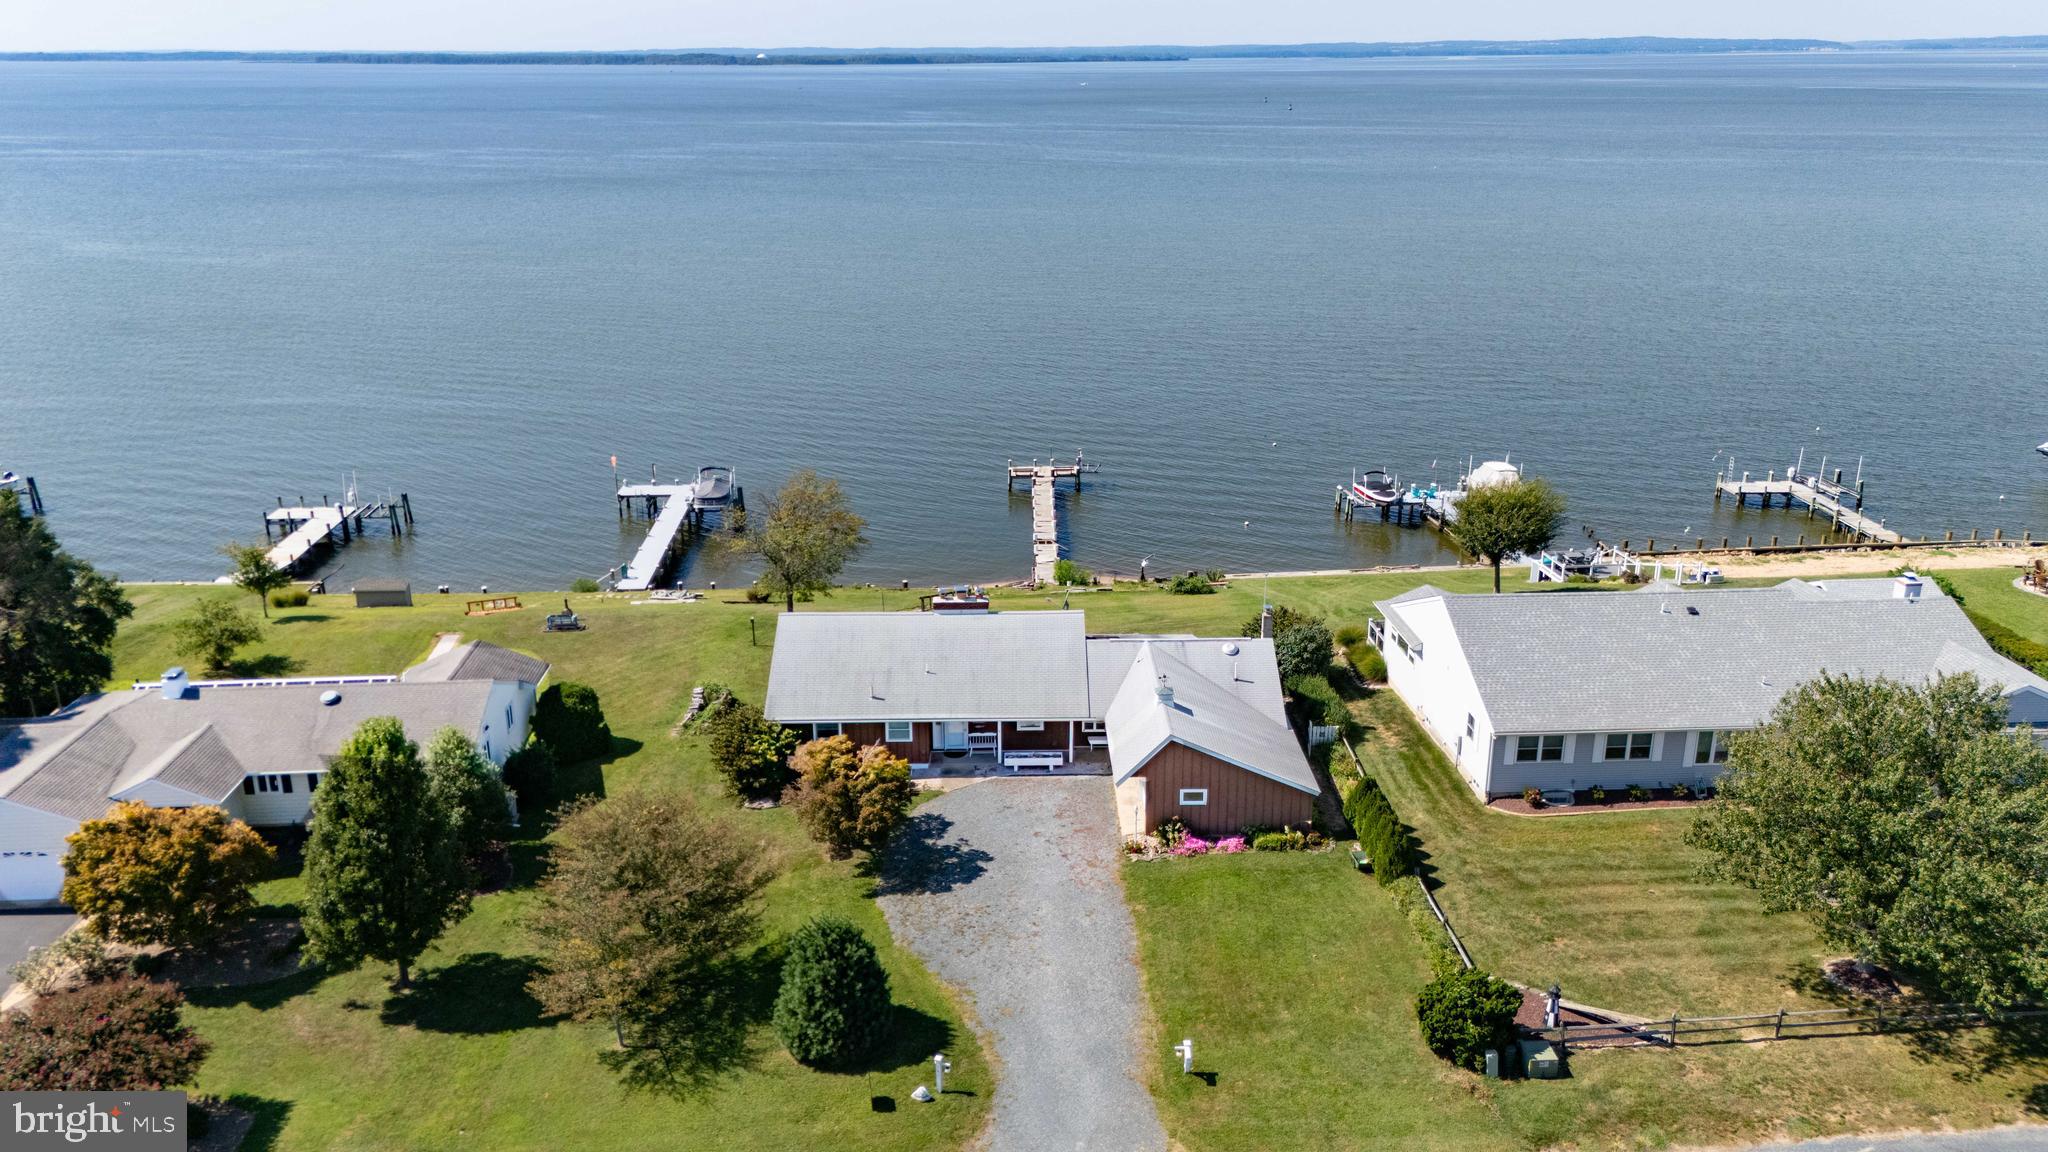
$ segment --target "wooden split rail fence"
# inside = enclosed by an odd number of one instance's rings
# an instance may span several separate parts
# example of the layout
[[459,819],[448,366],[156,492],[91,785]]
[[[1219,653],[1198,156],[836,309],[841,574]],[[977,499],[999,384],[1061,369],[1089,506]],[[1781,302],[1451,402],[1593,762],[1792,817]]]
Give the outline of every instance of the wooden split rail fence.
[[1667,1019],[1606,1023],[1562,1024],[1540,1030],[1542,1035],[1565,1049],[1574,1044],[1608,1047],[1630,1044],[1665,1046],[1746,1043],[1786,1038],[1864,1035],[1974,1027],[2048,1015],[2048,1009],[2021,1009],[1989,1013],[1961,1004],[1939,1004],[1887,1009],[1883,1006],[1798,1010],[1781,1009],[1771,1013],[1712,1017],[1687,1017],[1676,1014]]

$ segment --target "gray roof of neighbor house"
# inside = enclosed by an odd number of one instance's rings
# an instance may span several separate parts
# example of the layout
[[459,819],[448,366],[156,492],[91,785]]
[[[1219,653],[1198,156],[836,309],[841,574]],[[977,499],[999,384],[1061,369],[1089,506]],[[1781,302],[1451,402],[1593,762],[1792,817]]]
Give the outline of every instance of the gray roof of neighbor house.
[[470,641],[401,672],[400,680],[406,683],[428,683],[473,680],[520,682],[538,685],[551,667],[546,661],[482,641]]
[[[1119,784],[1143,768],[1167,742],[1180,743],[1246,770],[1313,795],[1321,789],[1282,711],[1269,712],[1244,698],[1230,683],[1216,679],[1173,654],[1171,642],[1143,642],[1138,644],[1122,683],[1107,710],[1107,734],[1114,778]],[[1171,692],[1171,699],[1161,698],[1161,687]]]
[[915,720],[1085,719],[1091,717],[1084,615],[1079,611],[1031,612],[986,614],[827,612],[785,614],[778,618],[764,712],[781,722]]
[[[444,683],[357,683],[338,686],[279,682],[242,687],[191,687],[182,699],[166,699],[158,689],[131,690],[92,697],[55,716],[0,727],[0,798],[83,821],[104,814],[114,795],[152,776],[202,796],[238,764],[248,772],[271,773],[321,771],[364,719],[396,715],[412,739],[423,742],[443,727],[453,727],[478,740],[494,718],[485,714],[493,683],[469,680]],[[325,692],[338,691],[340,699],[331,706],[320,702]]]
[[[1891,580],[1833,580],[1816,583],[1795,580],[1769,588],[1597,593],[1439,594],[1496,733],[1742,728],[1761,722],[1786,692],[1823,672],[1922,683],[1937,675],[1968,671],[2008,692],[2023,687],[2048,692],[2048,681],[1994,653],[1957,605],[1928,582],[1919,601],[1893,598]],[[1378,603],[1391,624],[1399,621],[1403,600]]]
[[355,581],[352,585],[351,592],[404,592],[410,590],[410,582],[402,579],[371,578]]

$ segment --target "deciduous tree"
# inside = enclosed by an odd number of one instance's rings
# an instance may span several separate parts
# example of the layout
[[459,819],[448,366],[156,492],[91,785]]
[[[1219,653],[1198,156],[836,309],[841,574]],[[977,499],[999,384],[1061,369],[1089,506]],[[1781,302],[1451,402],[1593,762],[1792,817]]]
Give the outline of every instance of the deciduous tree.
[[175,649],[181,657],[199,660],[206,672],[216,674],[227,672],[233,667],[236,650],[261,638],[260,628],[255,620],[226,600],[218,597],[209,597],[197,601],[172,623]]
[[510,808],[506,788],[498,770],[470,738],[451,726],[436,733],[425,752],[425,766],[431,790],[451,814],[464,857],[473,860],[493,844],[504,840],[510,833]]
[[736,551],[758,557],[765,566],[758,586],[785,599],[786,610],[793,611],[797,595],[829,594],[832,582],[847,561],[865,545],[864,520],[854,513],[837,480],[821,477],[814,470],[804,469],[794,473],[775,496],[767,500],[758,521],[750,516],[744,521],[744,530],[730,545]]
[[209,1046],[179,1019],[183,997],[173,986],[125,976],[42,997],[26,1011],[0,1012],[0,1091],[155,1091],[191,1082]]
[[677,794],[635,791],[600,801],[584,800],[566,812],[557,828],[552,864],[529,924],[543,951],[542,969],[529,988],[549,1012],[612,1026],[623,1049],[607,1061],[634,1071],[697,1068],[734,1043],[746,1027],[739,1007],[733,959],[758,933],[757,896],[769,878],[757,850]]
[[560,765],[570,765],[610,755],[613,738],[595,690],[580,683],[560,682],[550,685],[538,698],[532,720],[534,734],[549,746]]
[[914,795],[907,762],[879,744],[857,749],[848,737],[837,735],[798,745],[791,762],[798,779],[784,797],[812,837],[827,846],[834,858],[842,858],[860,850],[878,856],[906,818]]
[[43,518],[22,516],[18,492],[0,489],[0,716],[24,716],[48,712],[84,694],[98,690],[112,673],[111,646],[119,622],[134,611],[118,585],[88,564],[61,550]]
[[2048,756],[2025,735],[2006,732],[2006,705],[1998,692],[1965,675],[1923,686],[1824,675],[1786,694],[1764,726],[1734,736],[1717,800],[1694,822],[1687,839],[1709,853],[1708,875],[1753,888],[1767,911],[1810,915],[1827,942],[1988,1010],[2048,997]]
[[305,861],[306,896],[303,921],[309,958],[342,967],[372,959],[396,964],[396,987],[408,987],[410,965],[444,928],[468,909],[470,882],[454,818],[429,781],[418,751],[395,717],[367,719],[341,749],[314,798]]
[[116,804],[104,818],[85,822],[67,840],[62,896],[96,932],[114,941],[182,947],[208,942],[248,914],[254,904],[252,886],[264,878],[274,861],[274,852],[253,830],[218,807],[160,808],[134,801]]
[[1565,499],[1542,478],[1526,478],[1519,481],[1476,488],[1466,493],[1456,504],[1455,538],[1467,551],[1488,561],[1492,567],[1495,593],[1501,591],[1500,570],[1503,558],[1518,553],[1537,553],[1550,546],[1564,522]]
[[284,587],[291,582],[290,574],[276,566],[269,558],[269,550],[261,545],[230,542],[221,549],[230,560],[232,567],[230,579],[233,584],[256,595],[265,618],[267,619],[268,597],[271,591]]
[[796,734],[785,726],[768,721],[759,708],[728,695],[714,705],[700,721],[715,768],[724,776],[734,794],[746,799],[772,798],[780,794],[791,781],[790,757],[798,742]]

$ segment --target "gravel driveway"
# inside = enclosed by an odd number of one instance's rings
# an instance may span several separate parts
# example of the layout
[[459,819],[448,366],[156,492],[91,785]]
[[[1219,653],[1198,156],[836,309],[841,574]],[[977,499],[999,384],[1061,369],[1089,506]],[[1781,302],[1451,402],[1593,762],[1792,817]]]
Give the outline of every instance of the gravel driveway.
[[998,1072],[988,1144],[990,1152],[1163,1152],[1168,1143],[1152,1100],[1140,1080],[1143,1011],[1133,922],[1123,897],[1112,785],[1104,776],[983,780],[919,807],[883,879],[880,903],[897,940],[912,949],[944,980],[965,992],[982,1027],[992,1039]]

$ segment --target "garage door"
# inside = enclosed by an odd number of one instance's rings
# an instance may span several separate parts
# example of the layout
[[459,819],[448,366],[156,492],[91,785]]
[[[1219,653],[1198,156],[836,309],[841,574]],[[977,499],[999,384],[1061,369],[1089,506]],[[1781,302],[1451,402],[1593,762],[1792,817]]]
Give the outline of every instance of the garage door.
[[0,905],[47,904],[58,900],[63,880],[62,857],[58,851],[36,850],[0,850]]

